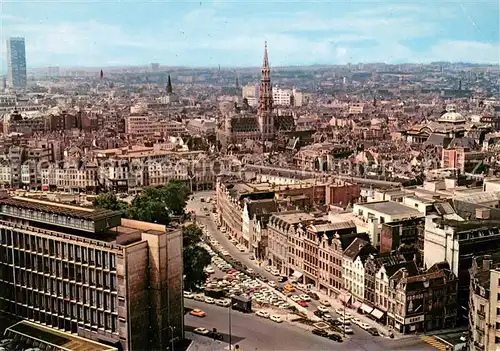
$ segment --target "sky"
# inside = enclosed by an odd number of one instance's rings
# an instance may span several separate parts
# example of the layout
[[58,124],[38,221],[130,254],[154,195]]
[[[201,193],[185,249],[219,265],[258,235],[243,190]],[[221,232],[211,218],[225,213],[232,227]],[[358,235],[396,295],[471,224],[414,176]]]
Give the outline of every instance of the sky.
[[209,1],[169,0],[94,0],[65,1],[45,0],[0,0],[0,54],[2,72],[6,72],[6,41],[8,37],[18,36],[25,37],[28,69],[51,66],[70,67],[99,67],[133,65],[145,65],[154,62],[169,66],[223,66],[228,67],[261,66],[264,42],[268,41],[270,66],[383,62],[394,63],[446,61],[500,64],[499,2],[486,0],[357,1],[353,0],[332,1],[322,0],[213,0]]

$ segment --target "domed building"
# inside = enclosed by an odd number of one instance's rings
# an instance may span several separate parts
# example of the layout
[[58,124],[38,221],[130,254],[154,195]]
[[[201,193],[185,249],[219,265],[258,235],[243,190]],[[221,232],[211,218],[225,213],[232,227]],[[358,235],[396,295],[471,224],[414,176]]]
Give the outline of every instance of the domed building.
[[436,120],[416,125],[407,130],[402,133],[410,143],[430,143],[436,145],[442,145],[446,139],[450,140],[463,137],[468,127],[468,121],[463,115],[457,112],[455,105],[448,105],[444,114]]
[[436,121],[439,123],[464,124],[468,121],[461,114],[456,111],[456,106],[454,105],[448,105],[446,108],[446,113],[445,113]]

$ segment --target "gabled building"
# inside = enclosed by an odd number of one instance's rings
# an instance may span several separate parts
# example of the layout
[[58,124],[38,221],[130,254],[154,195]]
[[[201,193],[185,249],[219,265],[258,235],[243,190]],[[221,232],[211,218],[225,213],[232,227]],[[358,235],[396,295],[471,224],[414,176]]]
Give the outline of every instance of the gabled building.
[[369,242],[356,237],[343,253],[343,275],[344,281],[343,290],[351,294],[353,299],[351,304],[356,308],[360,307],[365,298],[365,294],[364,290],[365,286],[365,262],[370,254],[374,254],[378,252]]
[[433,266],[425,273],[413,275],[406,269],[402,268],[389,279],[389,295],[388,324],[401,333],[425,332],[455,327],[457,319],[457,300],[458,280],[447,263],[443,262]]

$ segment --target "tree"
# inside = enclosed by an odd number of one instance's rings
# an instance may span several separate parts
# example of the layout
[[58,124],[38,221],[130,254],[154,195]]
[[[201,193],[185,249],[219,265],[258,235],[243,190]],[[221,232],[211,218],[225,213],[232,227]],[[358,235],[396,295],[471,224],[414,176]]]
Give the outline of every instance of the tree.
[[185,210],[186,205],[189,198],[190,192],[189,188],[185,183],[176,181],[170,181],[165,187],[160,190],[162,195],[162,200],[170,212],[174,215],[183,215]]
[[168,212],[163,203],[152,197],[147,194],[142,194],[135,197],[128,211],[127,216],[136,220],[167,225],[170,223],[170,217]]
[[127,203],[124,202],[118,199],[114,193],[108,192],[97,196],[93,201],[93,207],[117,211],[123,211],[123,212],[127,211],[128,207]]
[[211,261],[211,257],[207,250],[199,245],[202,240],[202,232],[200,228],[194,224],[189,224],[191,225],[184,226],[182,230],[183,240],[183,260],[184,264],[185,286],[187,289],[191,289],[197,285],[201,285],[205,281],[204,268],[209,265]]

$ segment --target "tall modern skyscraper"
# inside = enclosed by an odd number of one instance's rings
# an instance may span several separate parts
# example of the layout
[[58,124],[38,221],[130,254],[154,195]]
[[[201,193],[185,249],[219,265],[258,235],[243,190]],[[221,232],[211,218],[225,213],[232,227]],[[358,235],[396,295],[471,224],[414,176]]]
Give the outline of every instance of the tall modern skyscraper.
[[7,65],[8,69],[7,82],[8,86],[14,88],[25,88],[27,83],[26,62],[25,39],[20,37],[12,37],[7,40]]

